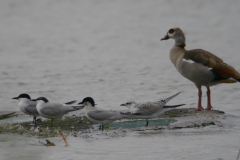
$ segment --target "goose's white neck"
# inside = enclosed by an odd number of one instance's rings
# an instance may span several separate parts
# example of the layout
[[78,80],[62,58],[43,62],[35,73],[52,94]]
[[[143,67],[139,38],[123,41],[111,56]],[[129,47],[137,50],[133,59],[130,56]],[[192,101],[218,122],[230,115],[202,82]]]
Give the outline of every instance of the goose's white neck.
[[185,44],[185,37],[181,36],[179,36],[173,39],[175,39],[175,45],[178,46],[185,46],[183,47],[187,46]]
[[178,68],[179,64],[180,66],[182,61],[183,61],[183,57],[185,52],[185,49],[181,47],[174,45],[171,50],[170,53],[170,59],[176,68]]
[[183,48],[186,46],[185,41],[185,37],[183,33],[184,32],[179,32],[181,33],[175,33],[173,36],[169,37],[175,40],[175,45]]

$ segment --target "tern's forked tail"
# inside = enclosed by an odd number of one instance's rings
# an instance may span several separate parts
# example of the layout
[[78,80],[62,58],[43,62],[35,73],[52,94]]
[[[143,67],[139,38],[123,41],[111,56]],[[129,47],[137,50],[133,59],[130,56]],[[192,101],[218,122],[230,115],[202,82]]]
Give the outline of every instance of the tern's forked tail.
[[65,104],[69,105],[73,104],[77,102],[78,101],[74,100],[66,103]]
[[166,103],[181,93],[181,92],[178,93],[172,96],[167,98],[164,100]]
[[164,108],[176,108],[184,105],[186,104],[180,104],[178,105],[166,105],[162,107]]

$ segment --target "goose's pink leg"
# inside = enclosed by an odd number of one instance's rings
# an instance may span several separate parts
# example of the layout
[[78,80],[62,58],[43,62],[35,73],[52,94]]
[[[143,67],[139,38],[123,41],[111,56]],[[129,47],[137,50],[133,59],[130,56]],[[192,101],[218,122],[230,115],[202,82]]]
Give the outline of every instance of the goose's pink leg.
[[198,99],[199,97],[198,102],[198,108],[194,111],[199,111],[204,110],[201,104],[202,98],[202,92],[201,88],[198,88],[198,97],[199,95]]
[[211,110],[213,108],[211,104],[211,97],[210,96],[211,92],[209,87],[207,87],[207,108],[204,110]]

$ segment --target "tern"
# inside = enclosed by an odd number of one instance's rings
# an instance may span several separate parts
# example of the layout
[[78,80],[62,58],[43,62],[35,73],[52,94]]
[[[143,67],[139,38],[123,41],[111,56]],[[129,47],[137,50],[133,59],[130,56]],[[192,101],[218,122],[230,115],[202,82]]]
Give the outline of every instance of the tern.
[[94,98],[88,97],[84,98],[81,102],[77,104],[83,104],[84,106],[85,114],[89,120],[90,121],[94,123],[98,123],[101,124],[99,130],[102,130],[103,132],[104,126],[104,125],[108,125],[113,122],[117,120],[123,119],[126,118],[130,118],[134,116],[132,115],[128,115],[124,114],[119,111],[104,110],[99,108],[95,107],[95,103],[93,99]]
[[11,98],[14,99],[15,99],[19,101],[18,105],[21,111],[26,114],[34,116],[33,117],[33,123],[36,123],[36,117],[40,115],[39,114],[36,108],[37,102],[31,100],[31,98],[28,94],[24,93],[21,94],[17,97]]
[[181,93],[182,92],[180,92],[176,94],[163,100],[158,101],[154,102],[146,102],[140,103],[132,102],[128,102],[124,104],[119,105],[128,107],[131,113],[131,115],[136,115],[136,117],[134,118],[147,119],[146,127],[149,123],[148,119],[156,118],[160,115],[167,111],[172,109],[175,108],[185,105],[186,104],[175,105],[171,106],[167,106],[166,103]]
[[61,117],[69,112],[70,112],[82,109],[85,107],[81,106],[73,106],[71,105],[77,101],[72,101],[67,103],[61,104],[63,103],[49,102],[47,98],[43,97],[39,97],[39,98],[33,100],[33,101],[37,101],[37,103],[36,107],[39,114],[43,117],[47,118],[52,119],[52,123],[53,123],[53,119],[61,118]]

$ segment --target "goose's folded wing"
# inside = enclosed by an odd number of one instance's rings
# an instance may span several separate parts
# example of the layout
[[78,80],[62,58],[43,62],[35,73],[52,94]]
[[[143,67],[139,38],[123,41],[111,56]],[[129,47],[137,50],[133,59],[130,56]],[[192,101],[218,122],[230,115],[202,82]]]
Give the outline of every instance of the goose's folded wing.
[[200,49],[193,49],[195,50],[191,50],[185,51],[184,58],[184,59],[189,60],[191,60],[197,63],[199,63],[203,64],[203,65],[208,67],[213,68],[215,67],[217,63],[223,63],[223,60],[211,53],[207,51]]
[[218,67],[213,68],[216,73],[223,78],[233,78],[239,81],[240,79],[240,73],[237,71],[231,66],[225,63],[222,63],[217,66]]
[[230,78],[239,79],[240,77],[240,75],[238,71],[237,71],[231,66],[223,62],[224,61],[215,55],[207,51],[200,49],[195,49],[193,50],[185,51],[184,58],[184,59],[189,60],[191,60],[197,63],[199,63],[205,66],[213,69],[216,74],[222,78]]

